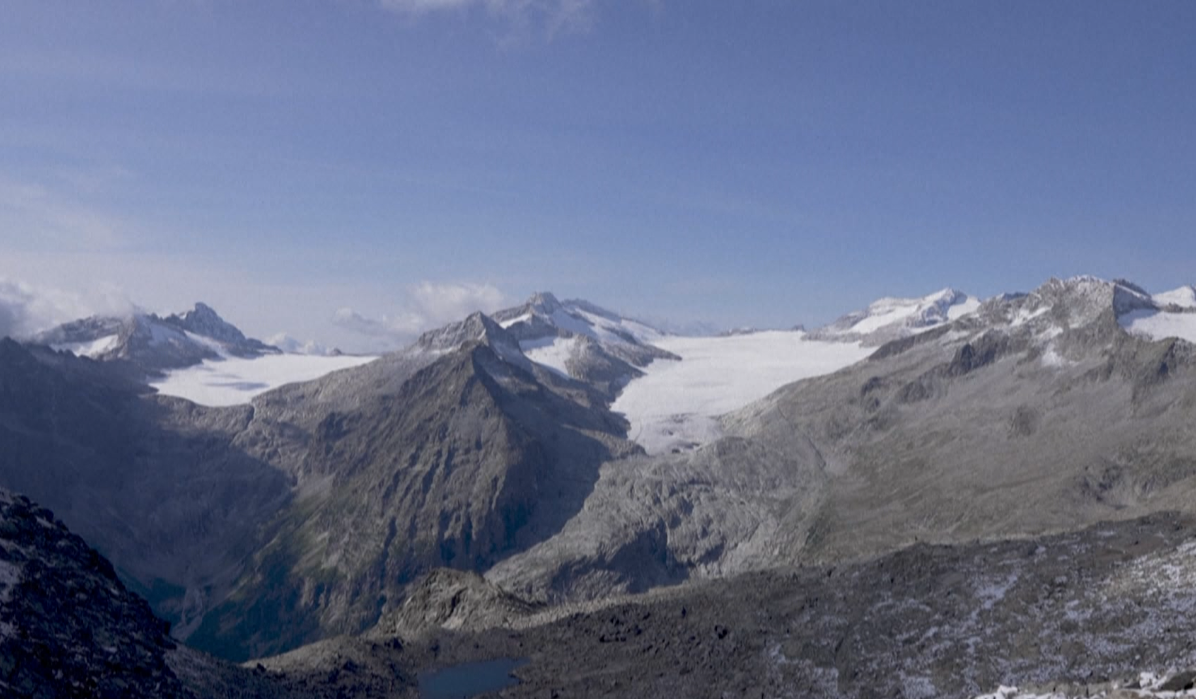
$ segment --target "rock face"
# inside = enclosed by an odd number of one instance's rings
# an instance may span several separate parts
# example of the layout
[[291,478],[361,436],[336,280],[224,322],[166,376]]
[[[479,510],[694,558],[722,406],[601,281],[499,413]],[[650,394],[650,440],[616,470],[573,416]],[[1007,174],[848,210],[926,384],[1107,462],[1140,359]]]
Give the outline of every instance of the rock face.
[[489,629],[513,627],[544,610],[544,606],[528,602],[511,594],[472,572],[437,568],[425,576],[411,591],[402,606],[384,616],[369,633],[369,637],[383,639],[392,637],[415,638],[442,630],[475,632]]
[[[380,615],[402,602],[406,588],[425,572],[441,565],[480,572],[504,557],[551,537],[577,512],[593,484],[600,464],[639,451],[622,437],[626,424],[605,410],[587,387],[560,377],[526,360],[511,336],[487,317],[479,316],[422,340],[424,354],[438,357],[400,382],[383,382],[384,390],[341,403],[339,389],[328,389],[329,405],[348,406],[298,428],[284,406],[273,412],[264,408],[278,397],[266,396],[259,412],[275,415],[262,430],[303,429],[303,449],[292,455],[290,469],[297,486],[297,499],[268,524],[265,537],[230,598],[207,617],[190,642],[227,657],[243,658],[274,654],[332,634],[360,632],[376,623]],[[338,381],[356,382],[355,374],[347,374]]]
[[302,666],[240,668],[175,643],[168,635],[169,624],[155,617],[146,601],[127,588],[117,576],[111,564],[46,509],[21,496],[0,489],[0,695],[10,699],[63,697],[127,699],[330,699],[349,695],[366,699],[415,697],[415,683],[398,643],[357,643],[358,655],[370,658],[358,666],[336,659],[314,660]]
[[1049,282],[1031,294],[992,300],[954,322],[884,344],[867,360],[828,376],[799,381],[721,420],[727,437],[689,454],[607,463],[583,510],[554,538],[504,560],[487,573],[487,578],[529,598],[554,601],[596,599],[615,591],[633,592],[694,577],[718,577],[786,562],[832,562],[882,554],[918,541],[961,542],[977,538],[1035,535],[1170,509],[1192,512],[1196,485],[1196,433],[1189,427],[1196,402],[1196,347],[1173,338],[1154,341],[1124,332],[1118,317],[1154,305],[1149,296],[1131,284],[1079,278]]
[[19,490],[51,506],[74,529],[115,560],[123,576],[184,631],[207,607],[209,595],[222,596],[243,558],[254,550],[256,529],[291,498],[287,475],[231,444],[230,435],[243,428],[253,414],[249,409],[208,410],[183,401],[146,395],[144,386],[113,377],[107,365],[4,340],[0,342],[0,486]]
[[168,625],[154,617],[147,603],[124,588],[110,564],[78,537],[71,534],[53,514],[25,498],[0,490],[0,694],[10,697],[185,697],[185,688],[168,666],[166,655],[176,647],[168,636]]
[[[528,623],[523,612],[545,602],[576,602],[799,564],[839,567],[929,541],[955,551],[978,539],[1032,537],[1171,510],[1196,513],[1195,350],[1188,342],[1127,334],[1125,316],[1160,310],[1159,302],[1130,284],[1082,278],[1049,282],[1030,294],[993,299],[970,312],[910,328],[879,346],[869,359],[829,376],[801,381],[720,420],[724,437],[689,453],[650,457],[626,439],[627,423],[608,409],[612,395],[648,361],[670,361],[651,344],[651,329],[589,305],[541,295],[494,318],[479,314],[423,336],[414,346],[363,367],[264,394],[245,407],[210,409],[147,394],[106,363],[0,341],[0,484],[18,487],[45,501],[107,555],[192,645],[238,660],[285,652],[303,644],[373,628],[422,635],[432,629],[483,635],[496,618],[508,626]],[[745,645],[726,656],[704,628],[682,622],[694,639],[661,652],[666,659],[704,658],[714,668],[745,662],[734,688],[748,690],[780,666],[776,686],[820,686],[881,649],[859,635],[860,653],[807,639],[810,657],[841,657],[801,667],[806,650]],[[342,663],[381,668],[360,686],[382,693],[393,650],[381,635],[338,659],[335,643],[319,647],[320,668],[346,676]],[[596,638],[630,638],[652,626],[621,615],[619,623],[586,618]],[[738,578],[766,607],[779,594],[777,578]],[[177,323],[233,340],[202,308]],[[881,616],[887,598],[845,592],[837,609],[846,615],[862,599]],[[582,695],[618,690],[590,677],[576,687]],[[809,594],[821,599],[838,591],[809,579]],[[486,574],[485,582],[461,573],[424,574],[443,567]],[[863,631],[826,622],[832,638]],[[925,589],[912,586],[901,604],[916,605]],[[654,631],[653,649],[665,648],[667,624]],[[857,567],[859,587],[878,568]],[[977,691],[990,688],[991,673],[977,676]],[[721,616],[700,622],[732,629]],[[714,683],[713,668],[694,677]]]

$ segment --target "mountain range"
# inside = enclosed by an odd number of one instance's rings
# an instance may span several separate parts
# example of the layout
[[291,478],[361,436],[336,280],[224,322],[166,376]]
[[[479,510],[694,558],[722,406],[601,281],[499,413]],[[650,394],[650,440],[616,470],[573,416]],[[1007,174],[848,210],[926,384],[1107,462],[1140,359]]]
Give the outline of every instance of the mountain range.
[[123,317],[95,316],[66,323],[39,334],[31,341],[59,350],[128,367],[136,375],[143,378],[159,376],[167,370],[183,368],[226,356],[253,358],[282,352],[277,348],[245,336],[241,331],[221,318],[212,308],[198,302],[193,309],[184,313],[161,317],[155,314],[136,313]]
[[[1132,283],[1079,277],[981,301],[950,289],[919,299],[882,299],[823,328],[694,338],[672,335],[586,302],[537,294],[520,306],[450,324],[374,361],[247,397],[238,406],[205,406],[155,391],[146,381],[172,370],[233,356],[258,361],[278,350],[246,337],[201,303],[183,316],[77,320],[23,344],[0,340],[0,486],[30,495],[111,560],[124,585],[168,621],[176,642],[235,661],[291,653],[262,664],[285,687],[303,663],[328,662],[329,642],[361,666],[381,667],[391,638],[404,639],[403,673],[483,653],[525,654],[498,637],[514,628],[536,647],[526,689],[547,688],[545,672],[577,654],[586,634],[629,640],[644,633],[658,645],[697,620],[657,626],[662,615],[691,608],[716,639],[665,652],[681,664],[663,671],[658,691],[718,686],[717,664],[733,657],[749,675],[725,686],[780,695],[790,681],[861,697],[883,685],[916,696],[917,681],[865,684],[845,674],[875,655],[861,635],[851,655],[788,631],[788,622],[759,621],[762,641],[717,648],[755,630],[718,612],[737,588],[795,624],[813,612],[802,601],[832,594],[817,577],[846,570],[835,619],[859,605],[884,605],[865,578],[922,561],[899,598],[916,607],[937,584],[984,603],[984,555],[1016,565],[1017,543],[992,554],[983,542],[1032,541],[1087,557],[1107,526],[1128,542],[1125,557],[1182,555],[1196,492],[1196,374],[1196,289],[1152,295]],[[947,668],[921,675],[938,693],[985,692],[1014,672],[1042,683],[1050,670],[1070,683],[1082,667],[1011,664],[953,677]],[[560,675],[578,695],[601,695],[601,672],[586,662]],[[1149,552],[1134,549],[1135,530],[1163,539]],[[1122,575],[1092,558],[1090,579]],[[1169,645],[1160,658],[1175,664],[1196,662]],[[948,558],[975,574],[950,582]],[[994,653],[1021,647],[1011,629]],[[677,674],[695,657],[715,664]],[[1019,580],[1039,579],[1038,569],[1016,568]],[[1129,672],[1132,659],[1117,655],[1116,672]],[[837,623],[824,608],[814,625]],[[988,609],[1006,609],[1004,593]],[[392,694],[414,691],[406,679]]]

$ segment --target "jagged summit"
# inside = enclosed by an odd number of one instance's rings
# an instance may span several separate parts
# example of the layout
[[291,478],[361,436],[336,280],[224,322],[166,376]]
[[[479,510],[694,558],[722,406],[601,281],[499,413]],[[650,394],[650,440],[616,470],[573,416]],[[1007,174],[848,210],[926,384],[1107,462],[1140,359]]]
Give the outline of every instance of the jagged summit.
[[1041,341],[1049,341],[1063,333],[1087,328],[1094,335],[1084,341],[1091,342],[1098,336],[1108,342],[1115,340],[1118,326],[1134,335],[1156,340],[1173,337],[1196,343],[1196,306],[1184,306],[1185,288],[1153,296],[1139,285],[1122,279],[1111,280],[1085,275],[1064,279],[1052,278],[1028,294],[995,297],[985,302],[976,316],[992,326],[1019,333],[1027,332]]
[[525,305],[529,308],[546,315],[550,315],[563,307],[561,303],[552,292],[537,292],[529,298]]
[[246,343],[247,339],[241,331],[226,321],[211,307],[201,302],[197,302],[192,310],[188,311],[181,316],[173,314],[164,320],[165,324],[173,325],[190,332],[234,346]]
[[279,349],[252,338],[248,338],[237,328],[223,319],[213,308],[203,303],[197,303],[192,310],[163,317],[150,313],[136,313],[123,317],[95,316],[66,323],[34,337],[33,342],[101,361],[122,362],[144,377],[152,377],[166,370],[182,368],[227,356],[250,358],[268,354],[281,353]]
[[415,346],[421,350],[433,353],[443,353],[456,350],[470,343],[476,342],[490,347],[500,359],[508,363],[524,369],[530,369],[530,362],[520,349],[518,341],[497,322],[482,312],[475,312],[464,320],[424,333],[417,341]]

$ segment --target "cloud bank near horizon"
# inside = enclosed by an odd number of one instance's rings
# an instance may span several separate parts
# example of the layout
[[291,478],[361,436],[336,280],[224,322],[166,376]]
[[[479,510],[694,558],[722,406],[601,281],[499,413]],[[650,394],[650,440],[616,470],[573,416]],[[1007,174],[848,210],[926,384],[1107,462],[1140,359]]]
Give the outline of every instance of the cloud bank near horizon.
[[134,306],[119,288],[107,286],[86,294],[53,288],[31,285],[21,281],[0,277],[0,337],[12,337],[16,339],[27,339],[40,332],[67,321],[94,315],[121,315],[133,312]]
[[373,318],[350,307],[338,308],[331,321],[338,327],[389,345],[393,349],[414,339],[419,333],[463,318],[476,311],[491,312],[499,309],[508,303],[508,296],[495,286],[487,283],[437,283],[425,281],[410,288],[405,302],[397,312]]

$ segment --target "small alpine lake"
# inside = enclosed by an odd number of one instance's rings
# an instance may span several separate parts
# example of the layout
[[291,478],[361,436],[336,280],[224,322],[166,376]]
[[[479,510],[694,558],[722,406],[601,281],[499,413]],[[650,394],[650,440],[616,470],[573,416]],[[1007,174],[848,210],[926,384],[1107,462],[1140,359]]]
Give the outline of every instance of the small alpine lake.
[[519,680],[511,674],[515,669],[529,663],[527,658],[503,658],[494,660],[459,664],[438,670],[419,674],[419,689],[421,699],[466,699],[482,694],[497,691],[518,684]]

